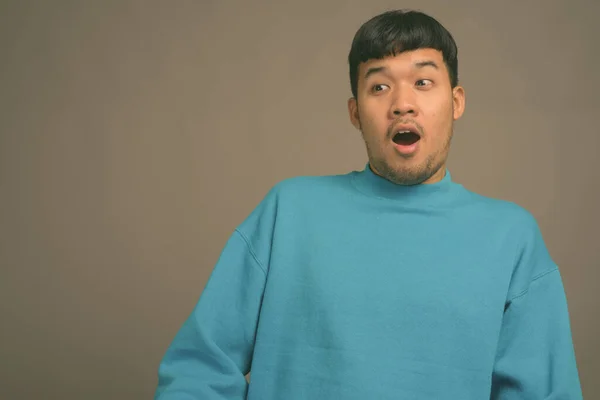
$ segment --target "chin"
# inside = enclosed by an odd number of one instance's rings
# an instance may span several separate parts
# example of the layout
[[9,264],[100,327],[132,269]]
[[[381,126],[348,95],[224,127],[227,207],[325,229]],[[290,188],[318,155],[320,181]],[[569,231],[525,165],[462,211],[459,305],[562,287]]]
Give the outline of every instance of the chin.
[[400,185],[409,186],[421,184],[428,180],[432,175],[426,172],[414,171],[400,171],[402,172],[395,173],[390,181]]
[[375,173],[388,180],[396,184],[409,186],[419,184],[430,178],[432,174],[428,170],[418,166],[408,166],[404,165],[400,166],[397,165],[393,166],[386,162],[376,162],[371,164]]
[[444,164],[433,160],[420,160],[415,157],[413,158],[400,160],[396,160],[392,163],[386,162],[382,163],[385,165],[378,164],[379,170],[383,177],[394,183],[402,185],[415,185],[423,183],[427,181],[436,174],[443,165]]

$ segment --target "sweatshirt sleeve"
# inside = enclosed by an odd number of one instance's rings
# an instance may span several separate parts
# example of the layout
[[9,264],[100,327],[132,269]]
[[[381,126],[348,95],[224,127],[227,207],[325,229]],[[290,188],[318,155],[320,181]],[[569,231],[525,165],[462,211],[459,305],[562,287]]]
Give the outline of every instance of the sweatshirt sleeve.
[[566,296],[560,272],[548,253],[537,224],[533,221],[527,235],[526,244],[522,252],[513,277],[513,284],[506,302],[492,377],[491,400],[544,399],[551,400],[566,399],[574,400],[582,399],[582,395],[571,332],[570,320]]
[[249,372],[257,324],[266,277],[265,270],[253,252],[246,237],[237,229],[227,242],[195,307],[174,338],[160,363],[158,370],[158,386],[155,393],[155,400],[226,400],[245,399],[248,385],[244,376]]

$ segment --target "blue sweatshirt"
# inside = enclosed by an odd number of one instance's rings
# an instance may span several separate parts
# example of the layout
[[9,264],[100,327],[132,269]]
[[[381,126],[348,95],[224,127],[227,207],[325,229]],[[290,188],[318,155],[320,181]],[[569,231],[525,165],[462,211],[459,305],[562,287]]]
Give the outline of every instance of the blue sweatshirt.
[[[396,185],[374,174],[368,167],[344,175],[290,178],[277,184],[230,236],[196,306],[171,343],[159,366],[156,400],[207,400],[426,399],[570,399],[582,399],[565,294],[560,273],[548,252],[534,217],[516,204],[479,195],[454,182],[448,170],[441,182],[407,187]],[[251,371],[249,385],[244,378]]]

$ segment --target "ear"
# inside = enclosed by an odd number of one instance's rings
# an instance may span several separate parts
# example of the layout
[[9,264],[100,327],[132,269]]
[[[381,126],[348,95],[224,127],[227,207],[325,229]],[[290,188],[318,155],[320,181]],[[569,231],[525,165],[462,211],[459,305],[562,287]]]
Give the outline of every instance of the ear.
[[453,116],[454,120],[458,120],[463,114],[465,109],[465,92],[464,88],[460,86],[456,86],[453,90]]
[[350,120],[352,124],[356,129],[360,130],[361,128],[360,120],[358,110],[358,106],[356,98],[352,97],[348,99],[348,109]]

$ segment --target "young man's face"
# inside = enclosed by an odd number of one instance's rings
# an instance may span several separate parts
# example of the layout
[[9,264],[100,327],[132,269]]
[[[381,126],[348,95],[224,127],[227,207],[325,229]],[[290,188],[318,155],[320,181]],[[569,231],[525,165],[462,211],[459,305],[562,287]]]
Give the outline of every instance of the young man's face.
[[[375,173],[395,183],[406,185],[437,182],[443,178],[453,130],[453,122],[462,116],[464,109],[464,89],[458,86],[452,89],[447,68],[444,63],[442,53],[433,49],[419,49],[401,53],[393,57],[388,57],[381,60],[370,60],[359,65],[358,74],[357,98],[350,98],[348,104],[351,121],[355,127],[361,131],[366,144],[370,165]],[[415,131],[411,133],[398,134],[404,131]]]

